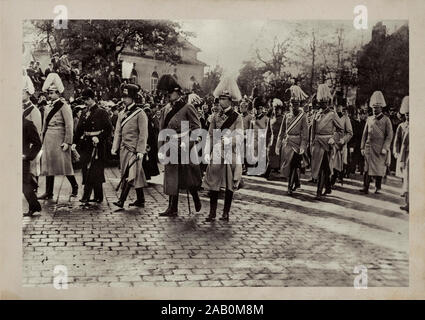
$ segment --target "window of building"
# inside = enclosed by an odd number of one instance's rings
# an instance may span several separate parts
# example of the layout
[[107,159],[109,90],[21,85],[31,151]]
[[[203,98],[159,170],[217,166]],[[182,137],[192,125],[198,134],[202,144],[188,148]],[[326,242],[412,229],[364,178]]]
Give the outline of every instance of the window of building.
[[155,71],[154,71],[151,76],[151,91],[155,90],[157,86],[159,77],[157,72]]

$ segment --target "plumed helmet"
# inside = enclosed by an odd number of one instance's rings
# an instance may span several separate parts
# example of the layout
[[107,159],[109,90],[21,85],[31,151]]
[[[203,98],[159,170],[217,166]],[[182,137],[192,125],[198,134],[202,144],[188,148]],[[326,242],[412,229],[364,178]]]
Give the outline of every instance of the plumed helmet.
[[193,105],[197,105],[202,103],[202,98],[197,95],[198,94],[193,93],[188,95],[188,103],[189,103]]
[[322,102],[324,101],[326,102],[331,100],[332,98],[332,96],[329,87],[328,88],[327,84],[319,84],[317,91],[317,93],[316,98],[318,102]]
[[289,88],[291,95],[291,100],[296,101],[300,101],[304,100],[309,96],[297,85],[293,85]]
[[380,107],[385,107],[386,105],[386,103],[383,95],[381,91],[374,91],[370,99],[370,107],[375,107],[373,106]]
[[229,100],[236,101],[240,101],[242,98],[241,94],[235,79],[231,77],[227,76],[226,77],[222,77],[219,83],[213,93],[214,97],[223,98],[228,98]]
[[177,81],[176,78],[169,74],[166,74],[161,76],[159,80],[157,85],[157,89],[161,91],[166,91],[167,93],[171,93],[175,91],[180,92],[182,91],[182,88]]
[[57,73],[56,73],[50,72],[52,73],[49,73],[42,87],[42,91],[44,92],[48,90],[57,91],[60,93],[63,93],[64,89],[64,87],[61,79]]
[[276,98],[274,98],[272,102],[272,106],[275,107],[283,107],[283,103],[280,99]]
[[400,113],[403,114],[409,113],[409,96],[405,96],[402,101],[400,109]]
[[23,80],[23,91],[24,89],[27,93],[31,95],[34,94],[35,91],[34,86],[29,76],[28,75],[24,75]]

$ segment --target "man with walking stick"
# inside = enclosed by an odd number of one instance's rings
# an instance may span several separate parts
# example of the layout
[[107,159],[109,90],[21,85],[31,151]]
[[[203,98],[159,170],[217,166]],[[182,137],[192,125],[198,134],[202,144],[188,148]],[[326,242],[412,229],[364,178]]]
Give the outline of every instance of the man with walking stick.
[[107,139],[111,136],[112,126],[108,113],[97,105],[94,99],[94,93],[89,87],[83,91],[82,96],[87,107],[81,116],[77,126],[73,148],[77,145],[81,155],[80,162],[82,166],[82,171],[84,190],[83,196],[80,201],[86,204],[89,202],[92,191],[94,191],[94,202],[99,203],[103,202],[103,189],[101,184],[105,182],[104,169],[107,152]]
[[120,151],[120,166],[122,178],[120,185],[122,189],[121,195],[118,201],[113,204],[121,208],[123,208],[129,192],[132,186],[135,187],[137,198],[135,202],[128,204],[131,206],[144,207],[145,203],[143,188],[147,186],[147,182],[143,168],[142,161],[144,156],[147,152],[146,148],[148,136],[148,119],[144,111],[135,104],[135,100],[140,87],[133,84],[125,84],[122,89],[122,93],[125,109],[119,113],[115,131],[111,155],[116,155],[119,148]]

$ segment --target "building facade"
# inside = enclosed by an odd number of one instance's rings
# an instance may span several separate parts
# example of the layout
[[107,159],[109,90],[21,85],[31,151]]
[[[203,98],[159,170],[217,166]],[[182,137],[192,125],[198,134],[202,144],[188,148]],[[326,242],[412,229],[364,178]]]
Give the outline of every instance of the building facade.
[[160,77],[165,74],[170,74],[174,76],[182,87],[189,90],[192,89],[194,82],[201,83],[204,76],[204,69],[206,64],[198,60],[197,55],[201,50],[186,40],[182,40],[183,47],[180,49],[181,63],[174,65],[162,60],[155,59],[154,56],[149,54],[142,56],[134,50],[130,49],[125,49],[120,55],[119,60],[134,64],[131,75],[142,88],[149,91],[155,90]]

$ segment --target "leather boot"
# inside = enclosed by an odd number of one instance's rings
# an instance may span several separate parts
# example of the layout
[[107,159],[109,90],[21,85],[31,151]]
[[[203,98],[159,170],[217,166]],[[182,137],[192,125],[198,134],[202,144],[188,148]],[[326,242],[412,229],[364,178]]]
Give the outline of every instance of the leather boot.
[[206,222],[210,222],[214,221],[216,217],[216,213],[218,201],[218,196],[219,192],[217,191],[210,191],[210,211],[209,215],[206,219]]
[[370,178],[367,172],[365,172],[364,175],[364,185],[362,189],[359,191],[365,194],[368,194],[369,186],[370,182]]
[[115,205],[121,208],[123,208],[129,192],[131,188],[131,185],[127,183],[126,183],[123,188],[120,198],[118,201],[113,203]]
[[145,207],[145,200],[143,188],[135,188],[137,197],[136,201],[133,202],[128,205],[130,206]]
[[77,197],[78,195],[78,184],[74,175],[69,175],[67,176],[66,176],[71,185],[72,188],[71,197]]
[[375,190],[375,194],[380,194],[381,187],[382,183],[382,178],[381,176],[377,176],[375,181],[375,185],[376,189]]
[[46,192],[36,199],[47,200],[53,199],[54,180],[54,176],[46,176]]
[[202,206],[202,204],[199,197],[197,190],[190,190],[190,192],[192,196],[194,203],[196,212],[199,212],[201,210]]
[[90,201],[90,197],[92,192],[92,186],[86,183],[84,186],[84,189],[82,199],[81,197],[80,202],[86,203]]
[[169,207],[163,212],[158,215],[162,216],[177,216],[178,214],[178,195],[170,195],[169,198]]
[[232,202],[233,196],[233,192],[229,190],[226,190],[225,195],[224,208],[222,218],[221,216],[220,220],[225,221],[229,221],[229,214]]

